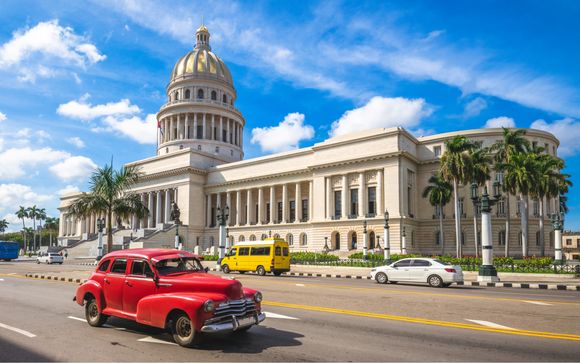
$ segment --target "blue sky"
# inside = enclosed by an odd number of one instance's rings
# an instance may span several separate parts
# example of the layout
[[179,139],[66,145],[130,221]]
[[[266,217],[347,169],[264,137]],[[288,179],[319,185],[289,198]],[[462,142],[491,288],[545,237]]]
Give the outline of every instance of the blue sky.
[[[370,127],[403,125],[417,136],[489,125],[511,125],[542,128],[554,133],[562,142],[560,151],[576,185],[580,148],[580,69],[579,28],[580,4],[572,1],[448,1],[444,2],[374,1],[271,1],[167,1],[6,1],[0,3],[0,218],[7,218],[16,230],[18,222],[12,214],[19,205],[40,205],[56,216],[59,196],[64,191],[85,189],[89,171],[114,159],[116,165],[155,155],[155,114],[165,100],[165,90],[174,62],[191,49],[202,16],[211,33],[211,48],[227,63],[233,75],[238,95],[237,106],[247,119],[244,133],[246,158],[313,144],[330,136]],[[580,229],[579,192],[574,187],[570,195],[570,211],[566,228]],[[276,146],[265,142],[271,135],[285,135]]]

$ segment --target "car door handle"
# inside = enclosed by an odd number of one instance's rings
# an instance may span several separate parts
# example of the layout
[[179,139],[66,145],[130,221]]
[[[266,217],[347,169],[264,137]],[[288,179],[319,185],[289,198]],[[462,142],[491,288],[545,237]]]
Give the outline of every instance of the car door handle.
[[106,277],[104,280],[105,283],[110,284],[110,282]]
[[134,286],[130,283],[130,281],[125,280],[125,284],[130,287]]

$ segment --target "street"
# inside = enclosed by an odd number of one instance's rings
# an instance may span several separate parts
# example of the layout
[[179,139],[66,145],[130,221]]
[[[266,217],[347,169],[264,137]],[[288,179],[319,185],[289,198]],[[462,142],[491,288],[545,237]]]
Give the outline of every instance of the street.
[[68,264],[60,266],[41,266],[31,263],[1,263],[0,268],[0,361],[298,361],[577,361],[580,354],[580,296],[578,292],[566,291],[458,287],[438,289],[414,285],[378,285],[372,281],[313,278],[309,277],[281,277],[231,274],[226,277],[239,279],[245,286],[258,289],[264,294],[263,309],[268,317],[265,322],[246,333],[205,336],[199,349],[187,349],[176,346],[167,332],[112,317],[104,328],[91,328],[84,320],[84,309],[71,300],[78,284],[25,278],[23,273],[52,270],[89,272],[93,268]]

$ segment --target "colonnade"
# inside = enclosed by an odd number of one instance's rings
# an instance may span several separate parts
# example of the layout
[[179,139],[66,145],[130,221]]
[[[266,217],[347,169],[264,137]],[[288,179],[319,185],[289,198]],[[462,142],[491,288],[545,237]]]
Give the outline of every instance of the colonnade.
[[[378,216],[383,214],[383,201],[384,181],[383,170],[377,170],[375,171],[363,171],[356,173],[352,173],[337,175],[330,175],[325,178],[325,191],[326,195],[325,212],[326,219],[350,219],[371,217]],[[340,208],[336,208],[336,192],[340,192]],[[369,199],[369,190],[374,187],[374,200]],[[352,193],[356,193],[354,199]],[[335,213],[340,210],[339,214]]]
[[193,112],[195,113],[185,113],[163,117],[160,121],[162,132],[159,133],[159,143],[162,144],[173,140],[196,139],[213,140],[231,144],[242,148],[243,131],[242,122],[219,114]]
[[150,213],[143,219],[139,219],[135,216],[132,216],[131,221],[131,225],[133,229],[144,228],[156,228],[157,224],[172,222],[171,213],[171,203],[177,200],[177,188],[170,188],[166,189],[163,189],[141,193],[139,193],[142,203],[146,206]]

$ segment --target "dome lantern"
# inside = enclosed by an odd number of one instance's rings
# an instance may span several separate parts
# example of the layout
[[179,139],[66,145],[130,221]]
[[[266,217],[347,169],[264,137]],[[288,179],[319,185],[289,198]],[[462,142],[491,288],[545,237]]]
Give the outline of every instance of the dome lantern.
[[197,30],[196,33],[196,44],[195,49],[206,48],[211,51],[211,46],[210,48],[209,43],[210,34],[206,26],[202,24]]

